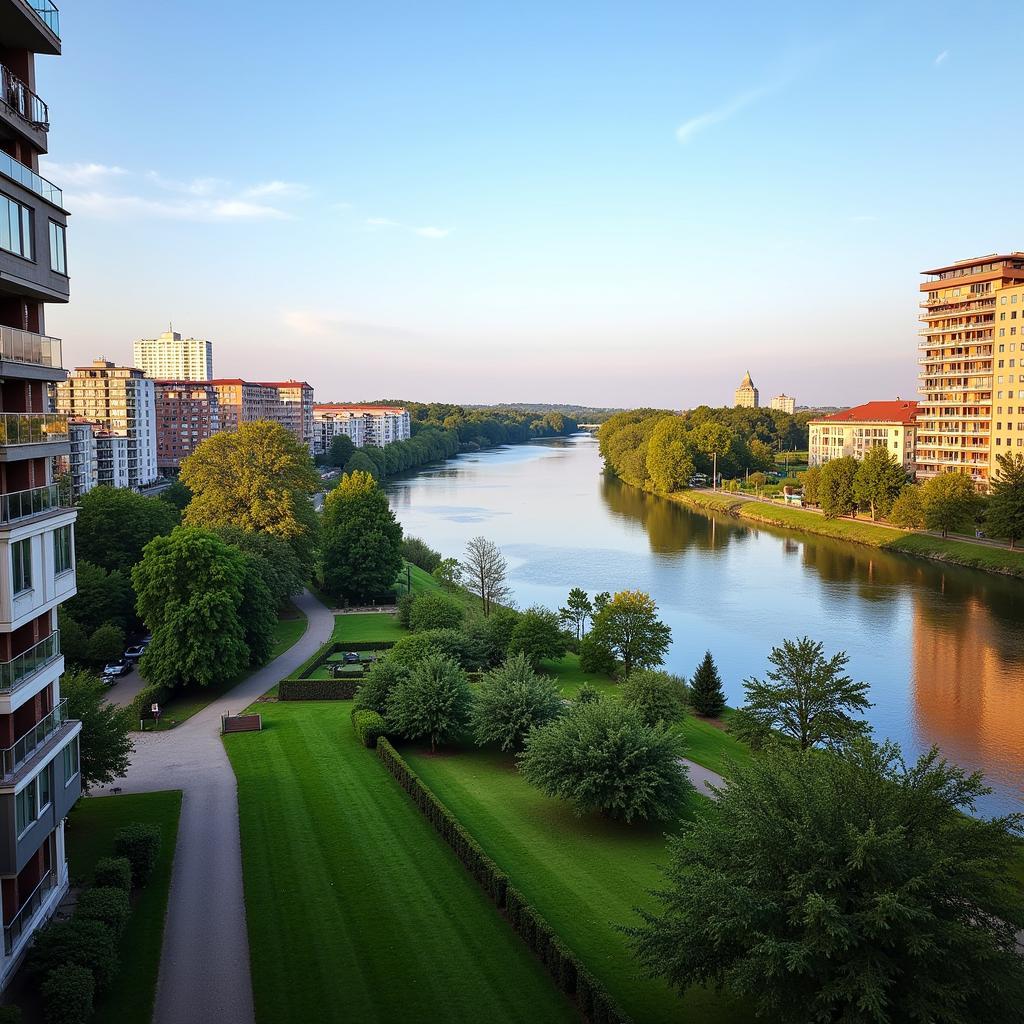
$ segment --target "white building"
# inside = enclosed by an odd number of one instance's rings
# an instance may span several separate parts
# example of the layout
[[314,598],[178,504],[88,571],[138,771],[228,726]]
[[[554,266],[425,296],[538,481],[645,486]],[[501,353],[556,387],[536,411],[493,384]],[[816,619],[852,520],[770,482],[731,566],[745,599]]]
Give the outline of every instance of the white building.
[[917,401],[898,400],[892,401],[873,401],[809,422],[809,466],[821,466],[833,459],[850,456],[860,460],[871,447],[884,446],[912,477],[916,473],[915,451],[918,408]]
[[97,461],[97,485],[126,488],[131,487],[130,458],[130,447],[129,438],[100,429],[95,434]]
[[795,398],[788,396],[785,393],[772,397],[770,404],[770,409],[780,411],[792,415],[795,411]]
[[399,407],[364,405],[327,404],[314,406],[313,414],[314,436],[314,452],[320,454],[328,450],[334,437],[343,434],[348,436],[357,448],[368,446],[383,447],[390,443],[409,439],[411,435],[411,420],[407,409]]
[[71,448],[68,463],[72,499],[75,501],[98,484],[97,447],[96,431],[98,426],[86,420],[70,420],[68,426],[69,439]]
[[145,376],[156,379],[183,380],[209,380],[213,378],[213,360],[212,343],[206,339],[184,338],[177,332],[167,331],[155,339],[140,339],[134,342],[133,364],[141,370]]

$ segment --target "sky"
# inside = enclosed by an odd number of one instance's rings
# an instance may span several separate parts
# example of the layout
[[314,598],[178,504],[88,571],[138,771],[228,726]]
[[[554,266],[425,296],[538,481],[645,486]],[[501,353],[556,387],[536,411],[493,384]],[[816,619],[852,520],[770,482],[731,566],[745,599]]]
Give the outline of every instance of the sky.
[[47,330],[63,338],[66,366],[101,356],[130,363],[133,339],[173,329],[213,341],[217,375],[311,381],[319,400],[524,401],[677,408],[727,403],[748,368],[764,401],[782,391],[804,404],[849,404],[915,394],[919,271],[973,255],[1024,249],[1024,208],[1015,193],[1024,136],[1016,113],[1024,8],[975,0],[968,18],[961,2],[765,3],[387,2],[184,0],[65,0],[60,9],[64,56],[37,58],[37,92],[50,104],[50,155],[43,169],[65,192],[72,302],[48,308]]

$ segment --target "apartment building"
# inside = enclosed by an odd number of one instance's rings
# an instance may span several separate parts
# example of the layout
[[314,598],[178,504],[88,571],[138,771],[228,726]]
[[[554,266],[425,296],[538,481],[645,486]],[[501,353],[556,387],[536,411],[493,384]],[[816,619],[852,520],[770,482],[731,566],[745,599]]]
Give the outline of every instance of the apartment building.
[[99,425],[98,442],[104,435],[125,437],[126,445],[107,444],[108,452],[98,451],[98,457],[101,465],[100,482],[104,482],[103,461],[115,448],[126,452],[127,486],[137,488],[147,485],[157,479],[155,392],[154,383],[135,367],[121,367],[101,358],[86,367],[78,367],[62,382],[57,385],[57,405],[60,412],[68,416],[91,421]]
[[314,392],[312,386],[306,382],[290,380],[281,382],[258,382],[260,386],[273,392],[276,399],[273,409],[273,419],[285,426],[303,444],[312,452],[313,444]]
[[780,411],[791,415],[795,413],[795,409],[796,403],[794,398],[783,393],[772,398],[770,402],[770,409]]
[[916,461],[919,479],[949,472],[966,474],[985,490],[996,469],[996,456],[1010,447],[1016,450],[1019,424],[1024,424],[1024,394],[1019,367],[1024,285],[1024,252],[972,258],[923,272],[919,356],[919,406]]
[[759,408],[759,392],[753,382],[749,371],[746,372],[739,386],[734,393],[734,407]]
[[314,405],[313,416],[313,449],[316,454],[326,452],[335,436],[342,434],[347,435],[356,447],[373,446],[379,447],[411,437],[411,420],[407,409],[397,407],[339,404]]
[[4,939],[0,955],[0,989],[7,984],[38,927],[53,913],[68,887],[63,821],[81,792],[78,749],[81,724],[68,718],[60,686],[63,665],[56,619],[58,605],[75,594],[74,510],[55,482],[55,461],[70,457],[67,419],[50,411],[49,389],[63,379],[60,341],[45,335],[46,302],[67,302],[69,286],[65,233],[67,217],[60,188],[38,175],[39,155],[48,151],[49,110],[36,91],[35,54],[60,55],[58,10],[48,0],[0,0],[0,331],[0,905]]
[[155,386],[157,467],[162,476],[176,473],[182,460],[191,454],[199,444],[220,429],[218,397],[217,389],[211,382],[187,380],[156,380]]
[[70,451],[67,467],[70,483],[71,498],[75,502],[98,484],[97,446],[96,432],[100,429],[98,424],[79,419],[69,419],[68,424]]
[[259,420],[276,419],[276,394],[259,384],[244,381],[237,378],[229,378],[211,380],[207,382],[216,390],[220,430],[236,431],[241,423]]
[[871,447],[885,446],[911,477],[916,472],[915,455],[917,432],[918,402],[898,399],[894,401],[874,401],[809,422],[809,466],[821,466],[832,459],[851,456],[860,460]]
[[169,330],[154,339],[138,339],[133,344],[133,364],[148,377],[155,379],[205,381],[213,378],[213,347],[211,342],[205,339],[183,338],[180,333]]

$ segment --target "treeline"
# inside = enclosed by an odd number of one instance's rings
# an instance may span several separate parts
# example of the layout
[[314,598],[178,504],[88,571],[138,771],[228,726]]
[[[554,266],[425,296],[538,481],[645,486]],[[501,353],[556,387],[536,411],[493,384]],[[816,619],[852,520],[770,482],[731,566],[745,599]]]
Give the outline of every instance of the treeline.
[[639,409],[615,414],[604,423],[598,432],[601,453],[607,469],[627,483],[664,492],[679,490],[688,486],[695,473],[710,475],[715,467],[723,476],[737,476],[745,472],[772,469],[777,451],[806,450],[808,443],[808,422],[814,414],[806,412],[794,415],[771,409],[717,408],[703,406],[680,414],[665,410]]

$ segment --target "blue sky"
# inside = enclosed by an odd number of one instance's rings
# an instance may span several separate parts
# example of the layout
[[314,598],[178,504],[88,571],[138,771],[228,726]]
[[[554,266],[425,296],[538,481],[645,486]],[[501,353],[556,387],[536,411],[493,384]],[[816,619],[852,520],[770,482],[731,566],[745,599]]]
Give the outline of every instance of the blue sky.
[[67,0],[61,11],[65,56],[37,60],[37,89],[51,108],[51,178],[67,192],[72,304],[49,312],[48,329],[64,337],[66,364],[100,355],[129,361],[132,339],[174,329],[214,340],[218,374],[256,378],[306,377],[323,400],[386,397],[463,401],[548,401],[677,407],[725,403],[748,367],[765,397],[784,390],[802,402],[836,404],[914,394],[918,271],[945,261],[1024,246],[1017,178],[1024,136],[1016,110],[1024,13],[1004,4],[900,3],[733,3],[329,3]]

